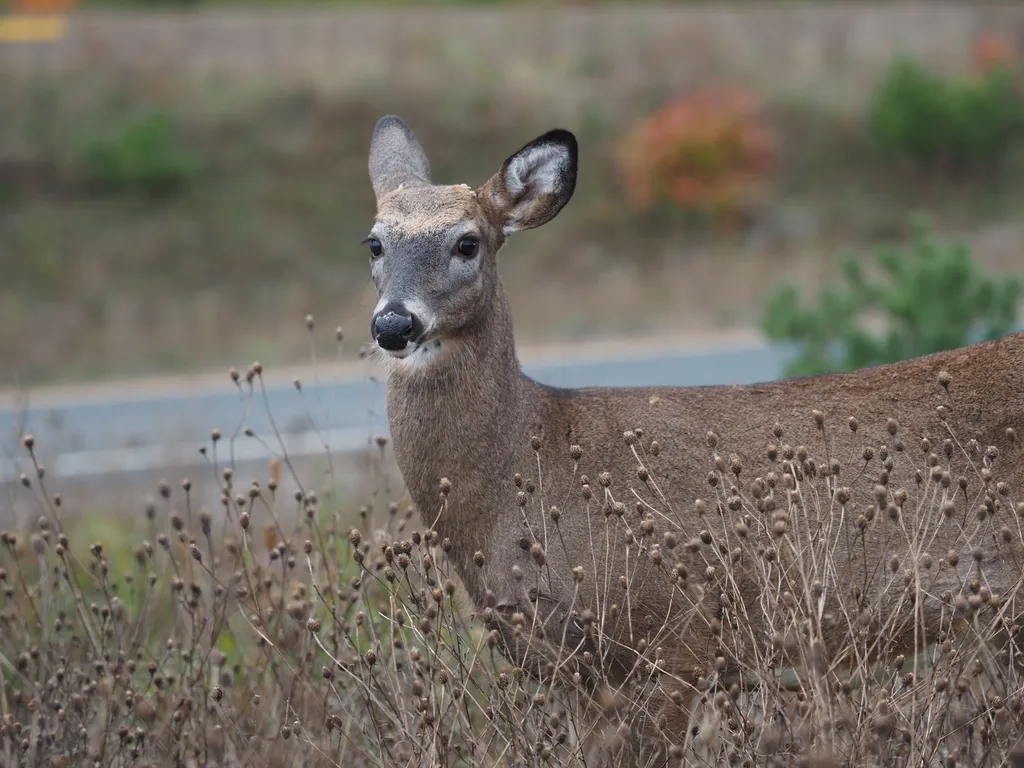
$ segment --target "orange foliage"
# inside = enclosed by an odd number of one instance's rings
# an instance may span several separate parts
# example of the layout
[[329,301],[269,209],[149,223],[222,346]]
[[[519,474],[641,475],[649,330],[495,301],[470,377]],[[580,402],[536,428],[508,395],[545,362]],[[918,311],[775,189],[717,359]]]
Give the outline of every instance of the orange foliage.
[[[60,14],[68,11],[75,7],[81,0],[9,0],[8,4],[11,11],[16,14]],[[0,5],[0,10],[2,10],[2,5]]]
[[978,36],[975,40],[972,52],[972,62],[976,71],[985,74],[997,67],[1011,67],[1015,65],[1017,60],[1015,47],[1012,42],[1005,37],[995,33],[986,33]]
[[687,209],[726,213],[736,213],[758,202],[766,193],[768,177],[777,157],[777,139],[761,120],[760,105],[752,93],[736,88],[706,88],[688,94],[668,103],[654,114],[634,127],[622,140],[616,158],[631,205],[644,210],[656,202],[669,201]]

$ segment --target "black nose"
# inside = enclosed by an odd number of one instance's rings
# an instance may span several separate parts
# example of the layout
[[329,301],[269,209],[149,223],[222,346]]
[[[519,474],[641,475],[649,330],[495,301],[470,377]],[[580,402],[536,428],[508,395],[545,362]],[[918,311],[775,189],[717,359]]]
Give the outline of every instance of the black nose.
[[402,305],[396,302],[386,304],[374,317],[371,326],[371,335],[378,345],[387,351],[399,351],[405,348],[409,342],[415,340],[422,332],[421,322]]

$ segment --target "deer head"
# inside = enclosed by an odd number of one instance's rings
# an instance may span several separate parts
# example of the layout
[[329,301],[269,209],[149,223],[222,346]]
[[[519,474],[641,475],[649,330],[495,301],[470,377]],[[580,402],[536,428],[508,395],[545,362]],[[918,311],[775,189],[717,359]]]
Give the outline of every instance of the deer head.
[[408,371],[425,370],[445,358],[445,352],[484,323],[496,304],[500,290],[496,259],[509,234],[537,227],[553,219],[572,197],[576,184],[578,151],[576,138],[566,130],[556,129],[543,134],[512,154],[486,183],[475,189],[464,184],[440,185],[432,183],[429,162],[419,141],[399,117],[387,116],[378,121],[371,140],[369,171],[379,210],[366,242],[370,251],[372,275],[379,296],[371,321],[371,335],[378,348]]

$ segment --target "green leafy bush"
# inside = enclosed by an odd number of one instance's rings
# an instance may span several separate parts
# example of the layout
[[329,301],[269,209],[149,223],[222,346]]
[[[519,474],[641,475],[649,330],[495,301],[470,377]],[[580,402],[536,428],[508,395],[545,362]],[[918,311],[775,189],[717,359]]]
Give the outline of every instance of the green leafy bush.
[[990,171],[997,169],[1018,142],[1024,125],[1024,99],[1011,67],[1005,64],[990,67],[968,78],[957,79],[930,72],[911,59],[896,58],[889,66],[869,104],[868,127],[871,140],[886,158],[905,160],[918,170],[949,172],[967,172]]
[[101,133],[86,140],[78,151],[78,169],[86,184],[105,191],[137,194],[148,197],[156,197],[181,191],[195,179],[200,169],[200,158],[195,152],[180,146],[171,117],[163,110],[148,110],[123,119]]
[[[836,371],[846,371],[955,348],[982,339],[998,338],[1015,329],[1022,285],[1017,275],[995,279],[983,274],[964,244],[937,241],[922,223],[916,227],[910,248],[886,247],[877,251],[876,262],[882,275],[876,282],[867,278],[858,257],[848,254],[841,258],[841,275],[846,284],[824,286],[817,307],[802,308],[798,291],[792,284],[781,285],[766,303],[762,321],[763,332],[773,341],[795,343],[800,352],[787,366],[786,375],[810,375]],[[861,324],[867,313],[880,313],[884,328],[876,335]]]

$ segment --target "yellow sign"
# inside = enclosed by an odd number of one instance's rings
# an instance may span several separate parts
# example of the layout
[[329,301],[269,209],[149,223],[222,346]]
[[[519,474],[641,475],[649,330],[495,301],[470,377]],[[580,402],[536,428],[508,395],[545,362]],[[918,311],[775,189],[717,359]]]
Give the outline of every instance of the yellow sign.
[[0,43],[52,42],[60,39],[64,36],[66,28],[66,18],[62,16],[49,14],[39,14],[37,15],[14,15],[0,16]]
[[67,20],[66,14],[81,0],[10,0],[6,8],[0,8],[0,43],[52,42],[60,39],[66,34]]

